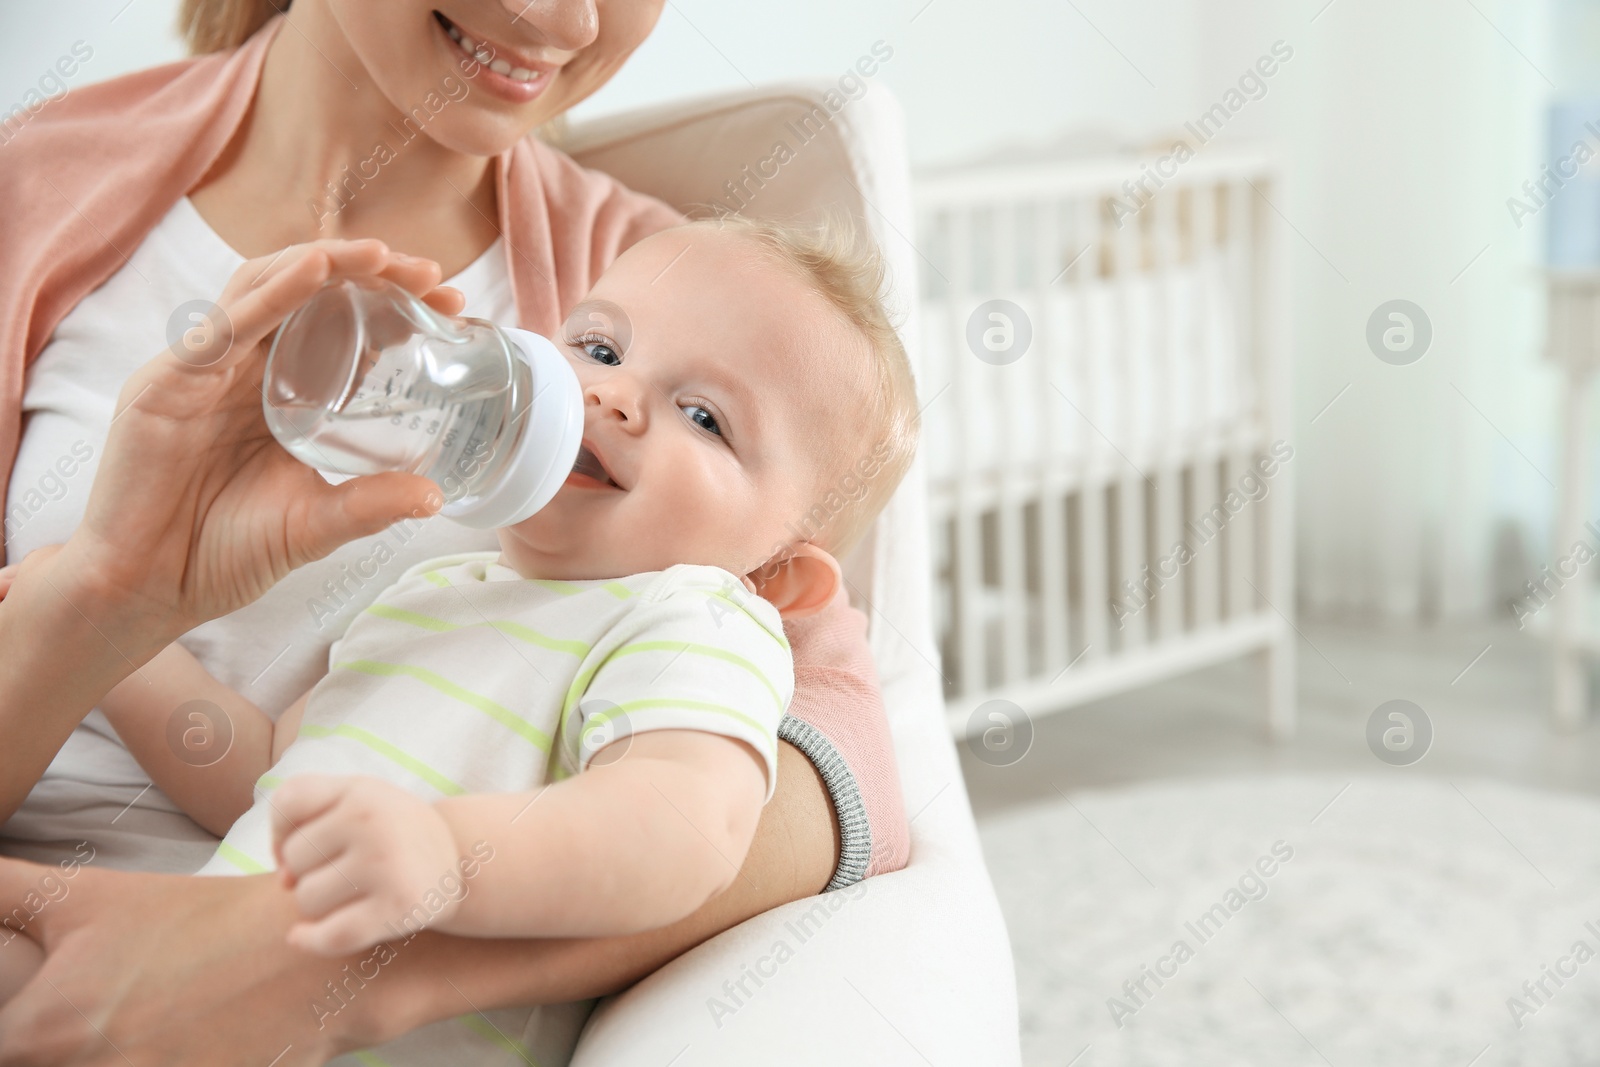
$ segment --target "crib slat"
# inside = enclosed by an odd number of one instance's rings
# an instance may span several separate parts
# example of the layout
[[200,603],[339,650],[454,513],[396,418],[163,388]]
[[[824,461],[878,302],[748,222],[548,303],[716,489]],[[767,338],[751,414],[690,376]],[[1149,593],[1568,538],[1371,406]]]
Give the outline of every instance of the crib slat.
[[1146,483],[1138,473],[1131,473],[1118,480],[1116,519],[1118,536],[1118,561],[1115,596],[1128,610],[1118,621],[1119,652],[1127,652],[1147,644],[1151,614],[1149,599],[1151,591],[1146,569],[1145,509],[1144,505]]
[[1110,657],[1109,580],[1110,576],[1107,484],[1097,474],[1084,483],[1079,495],[1078,553],[1083,593],[1083,662],[1091,664]]
[[1068,338],[1055,336],[1049,302],[1069,284],[1066,279],[1051,285],[1067,261],[1056,262],[1062,250],[1068,248],[1059,201],[1052,198],[1038,201],[1033,274],[1034,305],[1041,309],[1034,321],[1036,357],[1027,360],[1032,403],[1037,405],[1044,462],[1040,465],[1038,484],[1038,529],[1039,593],[1041,610],[1042,674],[1053,679],[1070,663],[1065,508],[1067,484],[1063,464],[1066,446],[1063,421],[1053,417],[1062,405],[1050,383],[1055,375],[1070,391],[1073,353],[1067,348]]
[[[1239,181],[1228,186],[1227,245],[1232,308],[1238,328],[1236,358],[1239,364],[1234,379],[1242,385],[1253,380],[1252,349],[1247,300],[1252,287],[1251,237],[1254,193],[1249,184]],[[1255,504],[1247,503],[1228,523],[1229,585],[1229,616],[1235,620],[1258,611],[1256,563]],[[1241,492],[1240,483],[1254,463],[1254,438],[1258,424],[1256,407],[1252,397],[1243,409],[1247,416],[1238,423],[1245,432],[1236,437],[1230,454],[1228,490]]]
[[[1110,655],[1109,623],[1110,571],[1106,493],[1104,446],[1095,430],[1080,413],[1066,409],[1062,417],[1069,421],[1077,441],[1076,452],[1081,473],[1077,555],[1082,585],[1083,661],[1090,664]],[[1079,405],[1094,410],[1092,399],[1100,388],[1100,369],[1091,358],[1088,301],[1091,287],[1101,284],[1103,258],[1106,253],[1098,195],[1080,195],[1071,203],[1074,232],[1086,249],[1077,263],[1078,293],[1081,299],[1076,331],[1077,372],[1075,377]]]
[[1149,398],[1141,392],[1145,384],[1135,375],[1131,350],[1134,316],[1140,313],[1131,290],[1143,267],[1139,216],[1132,216],[1115,232],[1114,282],[1117,300],[1117,369],[1121,371],[1116,390],[1121,417],[1117,428],[1100,428],[1109,437],[1110,459],[1116,464],[1119,474],[1117,499],[1118,561],[1114,595],[1128,609],[1119,622],[1119,648],[1124,651],[1142,646],[1147,642],[1151,613],[1145,601],[1150,593],[1146,578],[1147,550],[1145,532],[1145,470],[1140,461],[1147,462],[1141,442],[1131,435],[1140,422],[1139,409]]
[[1187,576],[1182,565],[1182,555],[1174,552],[1182,534],[1182,463],[1179,457],[1187,451],[1189,439],[1176,437],[1182,407],[1195,403],[1193,397],[1178,394],[1178,363],[1183,357],[1172,311],[1177,298],[1173,276],[1178,267],[1178,191],[1168,187],[1145,209],[1152,213],[1153,269],[1164,314],[1160,315],[1154,340],[1156,363],[1157,414],[1153,428],[1161,437],[1156,494],[1155,541],[1151,554],[1156,558],[1155,577],[1162,584],[1156,600],[1154,624],[1162,640],[1181,634],[1184,627]]
[[[959,693],[964,696],[981,692],[987,686],[983,636],[987,607],[983,592],[979,513],[967,491],[973,480],[973,427],[971,418],[959,417],[953,420],[956,439],[954,506],[955,539],[953,576],[955,592]],[[966,319],[973,305],[970,280],[973,257],[970,209],[963,207],[951,212],[949,234],[951,250],[947,334],[952,353],[952,389],[957,399],[971,396],[975,360],[966,345]]]
[[[1255,360],[1253,365],[1260,383],[1262,439],[1274,456],[1278,455],[1277,442],[1289,438],[1292,403],[1286,354],[1289,349],[1285,316],[1287,299],[1283,276],[1286,234],[1269,213],[1271,205],[1260,203],[1255,230],[1255,284],[1249,296]],[[1294,631],[1293,547],[1294,479],[1289,473],[1278,473],[1262,513],[1264,534],[1258,543],[1265,560],[1264,587],[1274,615],[1281,615],[1283,624],[1268,651],[1265,681],[1269,732],[1280,738],[1292,733],[1296,724],[1295,689],[1296,635]],[[1277,198],[1277,185],[1272,175],[1262,175],[1262,186],[1267,195]]]
[[[1272,266],[1277,258],[1267,217],[1271,209],[1259,196],[1250,197],[1247,271],[1249,280],[1240,314],[1248,358],[1247,369],[1254,405],[1258,458],[1269,452],[1278,436],[1288,436],[1284,421],[1291,406],[1285,381],[1279,378],[1281,364],[1273,358],[1273,348],[1284,344],[1272,321],[1280,308],[1282,288]],[[1276,473],[1267,488],[1268,495],[1258,506],[1254,555],[1262,594],[1269,604],[1286,613],[1293,612],[1286,564],[1290,555],[1289,529],[1291,496],[1290,478]],[[1265,197],[1276,197],[1272,181],[1264,176],[1259,184]]]
[[1251,437],[1258,439],[1268,421],[1263,406],[1267,399],[1262,389],[1265,356],[1255,306],[1257,256],[1256,252],[1257,226],[1261,212],[1271,210],[1263,204],[1258,204],[1259,197],[1252,185],[1241,180],[1232,183],[1231,190],[1234,201],[1230,211],[1230,234],[1235,252],[1232,307],[1238,335],[1238,359],[1234,379]]
[[[999,467],[1000,501],[997,515],[1002,646],[1000,657],[1001,677],[1005,683],[1019,682],[1027,678],[1030,614],[1026,584],[1026,553],[1024,535],[1025,490],[1019,464],[1002,460]],[[981,363],[981,370],[994,386],[1001,412],[1019,413],[1033,400],[1026,395],[1027,360],[1038,361],[1037,331],[1044,316],[1042,307],[1034,307],[1030,316],[1035,339],[1019,361],[997,367]],[[1021,295],[1014,278],[1017,261],[1016,206],[996,212],[994,239],[995,278],[990,292]],[[1003,418],[1004,459],[1036,454],[1037,443],[1025,440],[1020,418]]]
[[[1196,290],[1193,331],[1187,341],[1192,358],[1199,362],[1194,378],[1203,415],[1196,440],[1195,453],[1198,457],[1191,480],[1191,499],[1186,520],[1196,525],[1221,497],[1219,469],[1216,459],[1225,427],[1217,424],[1209,402],[1213,369],[1205,359],[1207,337],[1212,327],[1210,303],[1203,298],[1203,290]],[[1221,543],[1206,539],[1192,526],[1191,545],[1196,555],[1191,565],[1193,578],[1192,623],[1198,631],[1214,626],[1222,616]],[[1216,250],[1216,187],[1208,181],[1192,188],[1190,230],[1191,261],[1198,284],[1203,281]]]
[[1213,458],[1205,458],[1195,464],[1191,475],[1189,505],[1186,511],[1186,532],[1194,557],[1190,567],[1193,578],[1193,625],[1197,632],[1215,626],[1222,615],[1222,544],[1210,536],[1207,516],[1214,504],[1221,500],[1222,484],[1218,462]]

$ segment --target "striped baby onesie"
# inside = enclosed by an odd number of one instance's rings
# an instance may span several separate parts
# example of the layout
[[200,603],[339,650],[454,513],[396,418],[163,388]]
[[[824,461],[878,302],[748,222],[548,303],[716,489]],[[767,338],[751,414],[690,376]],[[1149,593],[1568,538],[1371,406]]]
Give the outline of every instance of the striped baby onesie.
[[[498,561],[498,552],[477,552],[431,560],[411,568],[357,617],[330,650],[329,672],[310,692],[298,738],[258,783],[257,802],[232,827],[201,874],[252,873],[271,869],[270,793],[287,778],[306,773],[375,775],[429,800],[466,793],[525,791],[581,772],[600,747],[633,733],[670,728],[703,730],[748,742],[767,764],[767,800],[775,789],[778,731],[793,690],[793,664],[777,611],[720,568],[687,564],[619,579],[567,582],[524,578]],[[561,1005],[500,1010],[428,1027],[361,1056],[367,1064],[439,1063],[427,1049],[447,1050],[452,1064],[481,1062],[463,1055],[463,1031],[484,1034],[482,1063],[504,1061],[509,1046],[571,1040]]]

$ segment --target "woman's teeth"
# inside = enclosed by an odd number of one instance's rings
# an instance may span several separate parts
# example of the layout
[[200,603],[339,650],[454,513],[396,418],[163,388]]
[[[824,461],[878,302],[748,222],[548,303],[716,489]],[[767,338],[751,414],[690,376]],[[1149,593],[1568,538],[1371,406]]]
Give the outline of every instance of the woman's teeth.
[[489,45],[485,42],[477,42],[465,35],[452,24],[447,24],[447,33],[465,53],[488,67],[493,72],[523,82],[532,81],[538,73],[525,68],[514,67],[503,59],[494,59]]

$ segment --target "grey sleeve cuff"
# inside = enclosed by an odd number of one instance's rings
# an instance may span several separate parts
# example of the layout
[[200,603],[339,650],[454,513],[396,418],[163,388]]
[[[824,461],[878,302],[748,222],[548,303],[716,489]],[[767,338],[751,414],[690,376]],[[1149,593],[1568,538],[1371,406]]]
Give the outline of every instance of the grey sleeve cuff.
[[778,737],[798,748],[816,767],[829,793],[838,821],[841,841],[839,862],[832,878],[823,891],[834,891],[854,884],[866,877],[872,850],[871,830],[866,808],[853,771],[830,740],[812,725],[787,713],[779,724]]

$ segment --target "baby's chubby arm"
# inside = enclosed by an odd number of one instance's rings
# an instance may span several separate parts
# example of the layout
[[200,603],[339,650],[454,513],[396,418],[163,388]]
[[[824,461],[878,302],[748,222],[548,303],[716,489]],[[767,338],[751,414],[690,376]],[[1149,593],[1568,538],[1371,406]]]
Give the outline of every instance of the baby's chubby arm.
[[596,753],[587,771],[534,792],[456,796],[430,803],[376,779],[300,775],[274,792],[274,835],[278,864],[293,887],[303,920],[290,930],[290,940],[300,948],[330,956],[351,952],[421,925],[465,936],[586,937],[631,934],[677,922],[732,883],[754,836],[766,789],[766,764],[753,748],[739,740],[691,729],[664,729],[624,736]]
[[172,644],[106,694],[99,706],[124,743],[154,783],[200,826],[221,837],[252,804],[254,783],[268,769],[297,730],[307,695],[303,695],[274,723],[260,708],[210,675],[201,663],[177,642]]
[[[277,728],[263,711],[216,679],[181,645],[174,642],[104,695],[99,707],[129,750],[156,785],[199,825],[221,837],[251,804],[254,784],[295,736],[308,694],[302,695],[278,720]],[[7,595],[21,566],[19,562],[0,568],[0,600]],[[57,544],[35,550],[48,555],[60,550]],[[227,745],[220,758],[215,751]]]
[[[211,677],[191,654],[174,642],[108,692],[98,705],[131,753],[156,784],[199,824],[220,837],[250,804],[253,782],[265,768],[250,774],[272,742],[272,722],[264,714]],[[0,567],[0,600],[9,593],[22,564]],[[210,758],[220,743],[220,731],[232,729],[226,753],[213,763]],[[47,557],[61,550],[58,544],[35,549],[35,554]],[[217,716],[218,710],[226,714],[226,725]],[[184,707],[196,699],[205,703]]]

